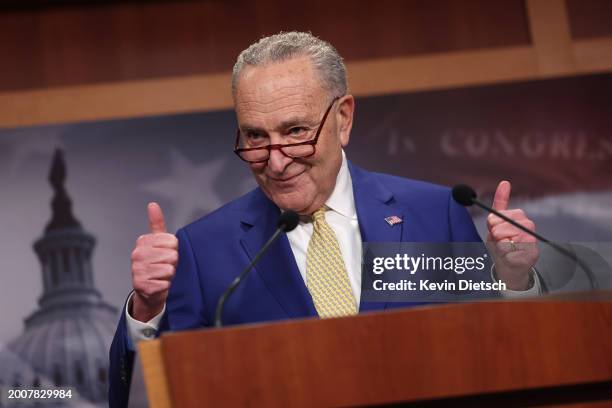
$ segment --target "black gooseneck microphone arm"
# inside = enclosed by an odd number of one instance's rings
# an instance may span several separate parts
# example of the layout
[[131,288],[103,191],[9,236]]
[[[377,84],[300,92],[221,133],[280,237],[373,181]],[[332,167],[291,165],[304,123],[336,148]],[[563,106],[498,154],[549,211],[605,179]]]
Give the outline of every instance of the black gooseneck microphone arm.
[[568,250],[564,247],[556,243],[551,241],[539,234],[527,228],[478,200],[475,191],[470,187],[466,185],[458,185],[452,188],[453,199],[458,203],[464,206],[476,205],[487,212],[492,213],[500,218],[544,243],[571,259],[584,270],[589,280],[592,289],[598,289],[598,283],[591,269],[574,253]]
[[300,220],[298,214],[292,211],[286,211],[281,214],[277,223],[277,229],[247,266],[232,282],[223,293],[219,299],[216,306],[214,327],[218,328],[222,327],[222,317],[224,306],[228,299],[257,262],[258,262],[261,257],[278,238],[281,232],[288,232],[294,229]]

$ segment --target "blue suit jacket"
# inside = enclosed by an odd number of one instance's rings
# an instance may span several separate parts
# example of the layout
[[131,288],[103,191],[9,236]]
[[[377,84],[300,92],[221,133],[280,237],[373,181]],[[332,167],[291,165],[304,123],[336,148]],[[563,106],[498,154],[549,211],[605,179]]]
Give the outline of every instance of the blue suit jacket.
[[[171,288],[160,330],[180,330],[205,327],[213,325],[216,302],[225,289],[247,264],[273,233],[280,209],[258,188],[178,231],[179,247],[179,264]],[[469,214],[451,198],[450,189],[422,182],[362,170],[349,162],[359,226],[363,242],[476,242],[480,240]],[[270,248],[228,301],[224,313],[224,324],[228,325],[317,316],[312,300],[298,269],[286,235],[282,235]],[[133,358],[133,352],[128,336],[125,318],[122,314],[110,351],[110,381],[109,402],[111,408],[127,406]],[[362,302],[359,309],[359,313],[390,308],[411,306],[405,303]],[[403,219],[403,223],[391,227],[384,219],[395,214]]]

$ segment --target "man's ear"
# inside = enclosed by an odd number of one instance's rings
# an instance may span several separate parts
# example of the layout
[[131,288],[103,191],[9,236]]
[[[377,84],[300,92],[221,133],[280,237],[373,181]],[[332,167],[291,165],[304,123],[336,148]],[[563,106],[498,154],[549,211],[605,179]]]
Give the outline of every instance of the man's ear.
[[338,104],[338,108],[336,112],[336,116],[339,130],[340,139],[342,147],[346,147],[348,145],[353,122],[353,117],[355,106],[355,101],[353,95],[346,95],[339,99]]

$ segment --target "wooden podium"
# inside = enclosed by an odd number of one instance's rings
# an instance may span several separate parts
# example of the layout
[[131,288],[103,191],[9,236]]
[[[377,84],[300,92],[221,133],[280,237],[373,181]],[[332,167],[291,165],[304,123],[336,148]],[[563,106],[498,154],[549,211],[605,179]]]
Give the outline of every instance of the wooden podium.
[[396,404],[422,406],[538,406],[550,404],[580,406],[607,406],[612,403],[612,303],[609,299],[587,301],[551,300],[473,303],[417,308],[326,320],[312,319],[172,333],[139,345],[149,401],[152,408],[220,407],[225,406],[282,407],[355,406]]

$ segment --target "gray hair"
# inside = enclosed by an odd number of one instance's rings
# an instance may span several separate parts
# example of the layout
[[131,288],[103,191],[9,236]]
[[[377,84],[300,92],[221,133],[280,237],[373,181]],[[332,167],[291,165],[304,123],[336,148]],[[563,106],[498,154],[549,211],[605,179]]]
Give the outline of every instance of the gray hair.
[[232,77],[232,92],[235,98],[237,83],[240,75],[245,66],[256,66],[285,61],[295,57],[308,56],[312,62],[319,75],[324,87],[334,96],[343,96],[347,91],[346,69],[342,58],[331,44],[318,38],[310,33],[293,31],[291,32],[283,32],[270,36],[262,38],[240,53],[233,68]]

